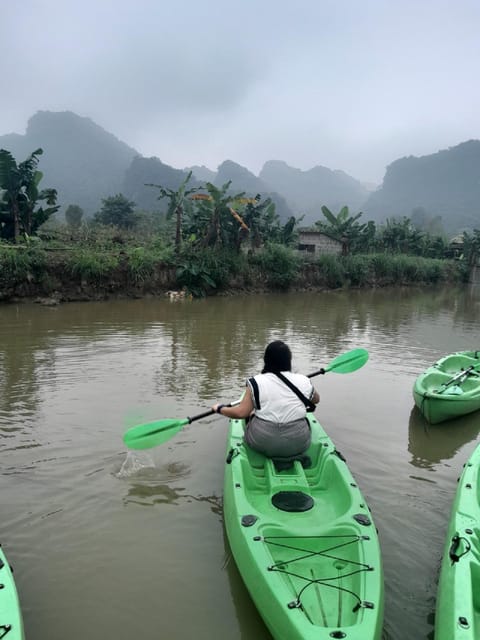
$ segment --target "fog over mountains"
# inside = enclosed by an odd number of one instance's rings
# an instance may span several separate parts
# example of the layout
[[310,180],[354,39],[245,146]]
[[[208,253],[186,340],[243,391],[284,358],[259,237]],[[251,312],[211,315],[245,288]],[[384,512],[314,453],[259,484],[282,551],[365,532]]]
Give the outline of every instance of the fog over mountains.
[[347,204],[352,213],[363,211],[361,221],[374,220],[379,224],[388,218],[411,217],[424,228],[434,225],[449,234],[480,227],[480,140],[470,140],[428,156],[399,158],[388,165],[382,184],[374,191],[343,171],[317,166],[305,171],[291,166],[284,160],[272,159],[264,164],[258,176],[228,158],[215,169],[195,166],[178,169],[165,164],[157,157],[146,158],[89,119],[70,112],[56,112],[40,111],[30,118],[25,135],[13,133],[0,136],[0,148],[9,149],[19,163],[40,146],[44,151],[39,167],[44,173],[42,186],[57,188],[63,212],[70,203],[81,206],[88,217],[101,208],[101,199],[121,192],[140,208],[152,211],[161,210],[165,205],[157,200],[158,192],[144,183],[152,183],[176,190],[190,169],[193,173],[192,185],[210,182],[220,186],[231,180],[231,191],[273,198],[280,218],[284,221],[291,215],[304,216],[302,224],[309,225],[323,218],[320,206],[325,205],[335,212]]

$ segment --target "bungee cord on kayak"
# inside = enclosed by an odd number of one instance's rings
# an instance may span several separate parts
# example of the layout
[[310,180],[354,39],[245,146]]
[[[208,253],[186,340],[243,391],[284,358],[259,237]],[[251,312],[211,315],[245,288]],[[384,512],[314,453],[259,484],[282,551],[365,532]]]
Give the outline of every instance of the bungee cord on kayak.
[[[343,579],[365,571],[372,571],[373,569],[370,565],[347,558],[339,556],[333,555],[330,552],[353,544],[362,540],[370,540],[369,536],[361,536],[353,534],[354,535],[318,536],[296,536],[291,538],[298,542],[304,539],[315,540],[349,538],[351,539],[341,544],[334,545],[323,550],[317,551],[312,551],[297,546],[279,543],[275,539],[289,539],[284,536],[270,536],[262,539],[268,545],[276,546],[295,551],[303,551],[307,554],[280,561],[268,567],[268,571],[277,571],[307,582],[298,593],[296,599],[288,604],[288,608],[301,607],[301,596],[308,587],[314,584],[334,588],[352,595],[357,601],[352,610],[354,612],[361,607],[372,608],[374,604],[362,601],[358,594],[351,590],[341,586],[329,583],[336,580],[340,582]],[[310,558],[316,556],[321,556],[358,567],[357,570],[330,577],[311,578],[286,569],[285,566]]]

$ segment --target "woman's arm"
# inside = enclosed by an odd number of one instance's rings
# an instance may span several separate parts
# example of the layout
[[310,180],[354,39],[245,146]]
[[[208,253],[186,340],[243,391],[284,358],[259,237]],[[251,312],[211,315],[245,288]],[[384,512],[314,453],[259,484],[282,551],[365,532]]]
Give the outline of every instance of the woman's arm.
[[228,418],[241,419],[248,418],[254,408],[250,390],[247,388],[240,402],[234,406],[230,407],[226,405],[221,405],[221,403],[217,403],[212,406],[212,410]]

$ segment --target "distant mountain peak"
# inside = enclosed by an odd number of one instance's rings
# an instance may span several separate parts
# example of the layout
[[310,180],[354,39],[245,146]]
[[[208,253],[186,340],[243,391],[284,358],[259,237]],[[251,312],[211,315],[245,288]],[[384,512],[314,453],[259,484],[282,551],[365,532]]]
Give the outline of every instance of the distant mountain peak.
[[324,204],[335,211],[346,205],[354,211],[358,210],[368,196],[368,192],[362,183],[340,170],[334,170],[318,165],[308,170],[303,170],[289,166],[285,161],[271,160],[265,163],[259,175],[269,188],[282,194],[291,208],[295,211],[304,214],[304,224],[312,224],[322,218],[321,208]]
[[183,170],[186,172],[192,171],[193,176],[199,181],[210,182],[214,182],[216,176],[216,172],[203,165],[199,166],[193,166],[187,167]]
[[76,138],[81,135],[85,135],[89,138],[95,137],[102,138],[107,142],[125,151],[130,155],[140,155],[137,151],[125,143],[121,141],[113,134],[109,132],[93,121],[90,117],[78,115],[71,111],[57,111],[39,110],[28,121],[25,136],[35,138],[53,130],[69,139]]

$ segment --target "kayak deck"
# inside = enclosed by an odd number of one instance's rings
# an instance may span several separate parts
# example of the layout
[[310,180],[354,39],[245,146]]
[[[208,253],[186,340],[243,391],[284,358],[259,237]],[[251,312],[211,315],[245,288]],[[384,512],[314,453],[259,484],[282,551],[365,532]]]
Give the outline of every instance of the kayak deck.
[[235,560],[244,581],[259,611],[276,640],[343,638],[354,640],[378,640],[381,636],[383,617],[383,576],[378,537],[367,506],[342,457],[314,417],[308,414],[312,432],[312,445],[306,453],[311,463],[305,467],[296,459],[290,469],[279,470],[273,461],[252,450],[243,443],[244,421],[230,420],[229,452],[225,474],[224,509],[226,530]]
[[480,445],[478,445],[465,465],[459,481],[453,503],[443,554],[437,596],[435,622],[435,640],[477,640],[480,636],[480,506],[479,502],[480,490]]
[[23,624],[18,596],[13,576],[13,573],[3,551],[0,546],[0,638],[5,638],[5,640],[24,640],[24,635]]

